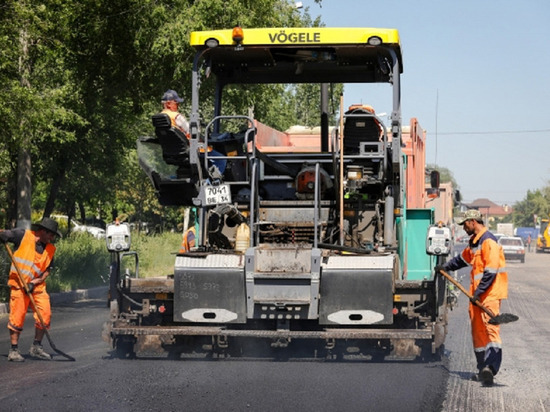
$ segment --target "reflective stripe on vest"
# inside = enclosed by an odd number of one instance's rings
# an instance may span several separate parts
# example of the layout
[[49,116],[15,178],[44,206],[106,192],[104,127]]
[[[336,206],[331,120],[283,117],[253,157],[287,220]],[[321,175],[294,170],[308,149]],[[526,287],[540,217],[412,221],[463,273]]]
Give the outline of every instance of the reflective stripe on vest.
[[478,347],[474,348],[474,351],[477,352],[485,352],[489,349],[491,348],[502,349],[502,344],[497,342],[489,342],[486,346],[482,347]]
[[[481,280],[483,276],[484,273],[482,272],[483,273],[479,273],[472,275],[474,276],[474,280]],[[506,272],[506,268],[505,267],[503,268],[499,268],[495,271],[498,276],[499,273],[503,273]],[[489,269],[490,272],[491,270],[491,268],[487,268],[485,269]]]

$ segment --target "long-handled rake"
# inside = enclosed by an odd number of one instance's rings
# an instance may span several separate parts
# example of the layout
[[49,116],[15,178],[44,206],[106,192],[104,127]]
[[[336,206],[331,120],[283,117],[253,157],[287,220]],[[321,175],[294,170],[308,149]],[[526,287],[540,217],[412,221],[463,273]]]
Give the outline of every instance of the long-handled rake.
[[5,244],[6,249],[9,255],[18,275],[18,279],[21,286],[29,297],[32,307],[38,318],[42,328],[44,331],[49,343],[51,347],[55,352],[71,361],[75,361],[75,358],[71,356],[56,348],[47,329],[41,314],[37,309],[34,299],[30,291],[28,286],[25,281],[16,262],[12,252],[9,246]]

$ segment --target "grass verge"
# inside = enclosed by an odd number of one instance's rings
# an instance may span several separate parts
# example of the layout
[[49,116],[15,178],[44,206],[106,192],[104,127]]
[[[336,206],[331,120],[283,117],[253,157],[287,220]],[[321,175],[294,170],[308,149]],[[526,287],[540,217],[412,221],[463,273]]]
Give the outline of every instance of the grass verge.
[[[86,233],[73,233],[70,237],[61,239],[56,242],[56,252],[54,260],[55,267],[47,280],[47,290],[51,293],[87,288],[109,284],[108,274],[111,257],[106,248],[105,239],[97,239]],[[132,232],[132,251],[136,252],[139,259],[139,277],[165,276],[173,273],[175,254],[178,250],[181,242],[181,233],[166,233],[158,235],[144,235]],[[3,247],[0,251],[0,302],[7,302],[9,295],[9,289],[7,285],[10,264],[8,255]],[[135,259],[131,254],[121,259],[121,272],[125,273],[126,269],[135,274]]]

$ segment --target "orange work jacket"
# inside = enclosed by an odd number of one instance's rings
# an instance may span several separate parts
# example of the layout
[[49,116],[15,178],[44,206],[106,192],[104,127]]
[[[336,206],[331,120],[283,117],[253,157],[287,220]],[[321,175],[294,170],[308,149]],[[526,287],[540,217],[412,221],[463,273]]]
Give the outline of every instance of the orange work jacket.
[[486,301],[505,299],[508,297],[508,278],[504,254],[501,247],[494,239],[487,230],[487,228],[483,228],[470,243],[470,246],[464,249],[461,256],[463,260],[471,266],[471,271],[470,294],[474,293],[480,283],[483,276],[484,272],[496,273],[495,279],[491,285],[480,297],[481,301]]
[[[54,245],[50,243],[46,245],[44,252],[41,254],[36,252],[36,236],[34,231],[26,230],[20,245],[17,250],[13,253],[14,259],[25,282],[28,283],[34,278],[40,277],[48,268],[54,256],[56,249]],[[19,277],[16,269],[12,261],[9,277],[8,285],[17,288],[21,288],[22,286],[19,281]],[[45,289],[46,282],[36,285],[35,292],[39,292]]]
[[195,246],[195,242],[196,232],[194,225],[184,232],[181,245],[180,248],[179,253],[184,253],[188,252],[192,249],[191,248]]

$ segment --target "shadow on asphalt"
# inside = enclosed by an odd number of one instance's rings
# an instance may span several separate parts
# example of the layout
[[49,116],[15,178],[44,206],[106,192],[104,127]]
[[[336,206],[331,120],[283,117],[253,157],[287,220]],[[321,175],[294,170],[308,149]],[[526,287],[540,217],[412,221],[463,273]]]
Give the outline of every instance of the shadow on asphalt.
[[73,308],[78,309],[89,308],[108,309],[108,305],[106,299],[89,299],[73,302],[61,302],[52,304],[52,309],[61,308]]

